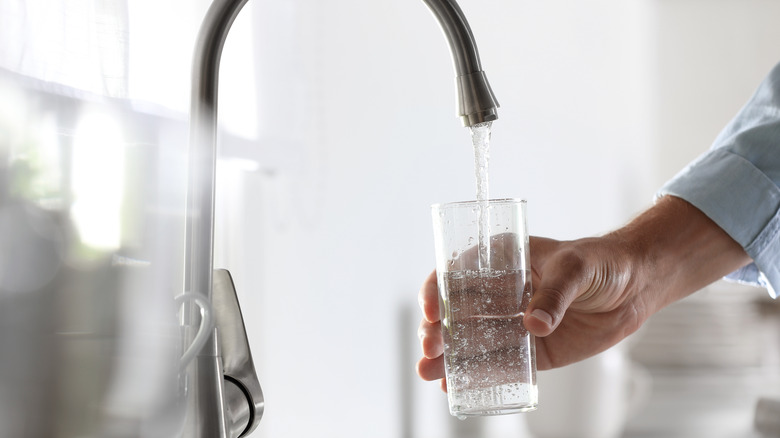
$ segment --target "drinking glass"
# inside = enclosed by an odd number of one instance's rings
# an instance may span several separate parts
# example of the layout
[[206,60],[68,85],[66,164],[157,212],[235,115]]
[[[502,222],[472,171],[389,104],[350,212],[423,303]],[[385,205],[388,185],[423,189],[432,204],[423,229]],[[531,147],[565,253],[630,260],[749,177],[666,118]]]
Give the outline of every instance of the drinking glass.
[[498,199],[486,201],[470,201],[432,205],[441,324],[444,341],[444,360],[450,413],[458,417],[507,414],[535,410],[538,402],[534,337],[524,328],[523,317],[532,293],[529,252],[529,240],[526,223],[526,201],[517,199]]

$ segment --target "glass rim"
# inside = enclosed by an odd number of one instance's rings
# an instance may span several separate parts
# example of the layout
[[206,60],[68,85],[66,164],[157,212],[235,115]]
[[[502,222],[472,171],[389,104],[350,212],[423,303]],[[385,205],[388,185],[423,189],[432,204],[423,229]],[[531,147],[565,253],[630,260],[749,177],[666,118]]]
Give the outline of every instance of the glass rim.
[[[439,210],[447,208],[459,207],[474,206],[479,205],[486,201],[474,200],[469,200],[465,201],[460,201],[441,203],[436,203],[431,205],[431,209],[435,210]],[[497,198],[487,200],[488,205],[496,205],[519,204],[527,204],[526,198]]]

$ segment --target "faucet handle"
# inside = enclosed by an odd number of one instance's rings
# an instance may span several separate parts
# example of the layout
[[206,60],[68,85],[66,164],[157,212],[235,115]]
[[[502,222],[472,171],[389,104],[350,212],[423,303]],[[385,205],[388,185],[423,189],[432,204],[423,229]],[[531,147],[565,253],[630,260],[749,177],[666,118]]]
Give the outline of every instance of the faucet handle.
[[222,268],[213,271],[212,305],[220,344],[225,382],[225,408],[229,423],[231,437],[245,437],[256,428],[262,416],[264,408],[264,398],[257,376],[235,287],[230,273]]

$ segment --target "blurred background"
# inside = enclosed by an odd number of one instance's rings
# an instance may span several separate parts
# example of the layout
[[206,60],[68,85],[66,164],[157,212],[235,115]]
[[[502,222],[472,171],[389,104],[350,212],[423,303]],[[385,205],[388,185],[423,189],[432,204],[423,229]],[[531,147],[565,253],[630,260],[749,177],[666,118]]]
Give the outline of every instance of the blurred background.
[[[590,436],[663,437],[750,437],[757,398],[780,397],[778,305],[762,290],[720,283],[659,313],[638,335],[608,353],[578,367],[540,374],[540,410],[535,414],[465,421],[451,420],[439,385],[417,379],[417,289],[434,266],[430,204],[474,198],[476,189],[470,136],[456,117],[454,74],[447,45],[436,21],[421,1],[299,0],[264,2],[251,0],[238,17],[226,43],[221,68],[215,266],[229,269],[234,277],[267,407],[255,437],[321,437]],[[171,299],[181,288],[191,52],[208,1],[82,0],[0,3],[0,249],[0,429],[7,436],[169,436],[178,411],[164,389],[177,384],[166,365],[176,354],[176,312]],[[490,196],[527,198],[531,233],[561,239],[598,235],[621,225],[652,203],[654,192],[686,164],[704,151],[780,58],[780,3],[772,0],[552,0],[548,1],[460,0],[479,46],[483,65],[501,106],[491,139]],[[546,416],[573,427],[575,431],[553,431]],[[617,369],[628,377],[616,387],[606,371]]]

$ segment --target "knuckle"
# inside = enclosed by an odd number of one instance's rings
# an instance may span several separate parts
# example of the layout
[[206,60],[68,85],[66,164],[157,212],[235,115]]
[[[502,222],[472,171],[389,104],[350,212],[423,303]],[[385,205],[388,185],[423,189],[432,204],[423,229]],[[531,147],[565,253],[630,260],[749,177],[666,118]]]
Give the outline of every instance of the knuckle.
[[556,262],[562,271],[572,275],[576,275],[587,271],[587,266],[584,258],[579,251],[573,248],[569,248],[561,252],[559,258]]
[[540,292],[541,297],[537,299],[537,307],[542,307],[549,312],[555,317],[563,313],[568,305],[569,300],[566,294],[560,290],[556,289],[546,289]]

